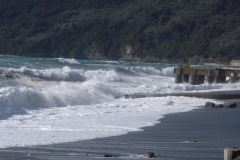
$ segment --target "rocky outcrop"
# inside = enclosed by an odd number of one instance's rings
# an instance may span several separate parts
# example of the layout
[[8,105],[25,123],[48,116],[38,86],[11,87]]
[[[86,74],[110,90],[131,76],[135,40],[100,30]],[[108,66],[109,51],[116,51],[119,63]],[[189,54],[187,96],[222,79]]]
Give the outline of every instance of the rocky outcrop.
[[127,45],[122,49],[121,50],[122,54],[121,52],[121,58],[117,60],[119,61],[123,61],[136,62],[141,62],[142,60],[142,59],[137,57],[132,54],[133,50],[132,46],[128,45]]
[[216,104],[214,108],[224,108],[224,105],[220,104],[217,105]]
[[[217,105],[214,103],[210,102],[206,102],[204,108],[224,108],[224,105],[222,104],[217,104]],[[236,108],[237,104],[236,103],[232,103],[234,104],[230,104],[229,106],[226,107],[229,108]]]
[[195,57],[194,55],[191,59],[190,57],[191,60],[191,63],[195,65],[203,65],[203,58],[195,55]]
[[236,108],[237,104],[235,103],[232,104],[227,107],[228,108]]
[[149,158],[157,158],[157,155],[153,152],[148,152],[144,154],[144,157]]
[[98,52],[94,43],[93,41],[92,45],[91,45],[87,48],[84,50],[84,57],[88,59],[101,60],[107,60],[103,55]]
[[215,108],[215,103],[210,102],[206,102],[204,108]]

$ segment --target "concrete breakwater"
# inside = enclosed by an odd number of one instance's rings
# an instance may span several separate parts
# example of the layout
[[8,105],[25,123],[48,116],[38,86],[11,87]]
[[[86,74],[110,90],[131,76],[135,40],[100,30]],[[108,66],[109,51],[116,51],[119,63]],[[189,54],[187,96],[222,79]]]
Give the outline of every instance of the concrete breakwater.
[[181,96],[192,97],[201,98],[216,99],[220,100],[229,99],[240,99],[240,93],[238,92],[233,92],[221,91],[217,91],[215,92],[199,92],[177,93],[166,93],[160,94],[162,93],[156,94],[127,94],[123,96],[126,98],[137,98],[154,97],[158,97],[175,96]]

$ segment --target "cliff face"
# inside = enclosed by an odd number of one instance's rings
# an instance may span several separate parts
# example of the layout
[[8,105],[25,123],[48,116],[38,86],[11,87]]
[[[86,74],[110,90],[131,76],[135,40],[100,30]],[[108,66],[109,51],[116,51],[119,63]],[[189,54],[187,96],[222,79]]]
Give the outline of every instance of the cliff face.
[[14,0],[9,1],[5,0],[0,0],[0,14],[2,15],[0,19],[0,54],[7,54],[33,56],[58,57],[65,57],[89,59],[119,60],[132,61],[160,62],[167,63],[177,63],[186,62],[190,56],[197,63],[201,63],[205,59],[213,59],[217,61],[227,61],[240,58],[240,0],[234,0],[154,0],[150,1],[136,0],[120,0],[116,1],[108,0],[85,0],[81,1],[65,0],[43,0],[39,1],[35,0],[24,1]]

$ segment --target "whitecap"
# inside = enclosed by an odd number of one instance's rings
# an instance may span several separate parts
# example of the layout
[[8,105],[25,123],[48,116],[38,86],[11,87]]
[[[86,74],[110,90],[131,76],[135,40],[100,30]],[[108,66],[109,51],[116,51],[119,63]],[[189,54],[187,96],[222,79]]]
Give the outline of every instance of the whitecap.
[[62,58],[56,58],[59,62],[63,63],[76,64],[80,64],[80,62],[74,59]]

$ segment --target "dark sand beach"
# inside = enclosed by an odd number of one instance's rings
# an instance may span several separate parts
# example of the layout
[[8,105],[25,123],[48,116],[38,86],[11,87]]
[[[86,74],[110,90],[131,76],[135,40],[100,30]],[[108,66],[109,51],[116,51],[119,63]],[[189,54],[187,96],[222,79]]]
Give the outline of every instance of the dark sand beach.
[[38,159],[65,160],[90,159],[103,159],[102,154],[110,154],[114,156],[114,159],[144,159],[143,154],[150,151],[154,152],[159,156],[155,159],[170,160],[191,160],[195,159],[208,160],[216,160],[223,159],[223,152],[224,148],[240,147],[240,105],[239,102],[237,108],[220,108],[206,109],[201,106],[189,112],[172,114],[167,115],[163,118],[159,120],[161,122],[153,126],[142,128],[144,131],[132,132],[125,135],[76,142],[50,145],[26,147],[9,148],[0,150],[0,160]]

